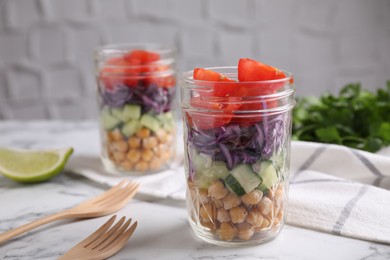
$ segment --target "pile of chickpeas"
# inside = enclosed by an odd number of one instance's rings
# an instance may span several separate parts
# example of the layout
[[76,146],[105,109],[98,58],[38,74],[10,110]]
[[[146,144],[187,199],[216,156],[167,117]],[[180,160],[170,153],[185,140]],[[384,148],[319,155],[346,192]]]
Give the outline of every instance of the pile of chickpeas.
[[282,183],[272,188],[265,194],[260,190],[255,190],[242,196],[238,196],[228,190],[222,181],[217,181],[213,183],[206,189],[198,189],[190,180],[188,183],[193,206],[192,213],[192,218],[195,223],[199,223],[204,227],[210,230],[213,235],[217,235],[222,241],[230,241],[237,239],[245,241],[249,240],[254,236],[256,232],[262,232],[279,226],[282,222],[284,211],[284,187]]
[[117,168],[123,171],[135,171],[139,172],[154,171],[158,170],[169,163],[172,157],[173,150],[173,132],[160,129],[156,133],[147,128],[143,127],[133,135],[127,138],[124,136],[118,128],[106,132],[106,152],[108,157]]

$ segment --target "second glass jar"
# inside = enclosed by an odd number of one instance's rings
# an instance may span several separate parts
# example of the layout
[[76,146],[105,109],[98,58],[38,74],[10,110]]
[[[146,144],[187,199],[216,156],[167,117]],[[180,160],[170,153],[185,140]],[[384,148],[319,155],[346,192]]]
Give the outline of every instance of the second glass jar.
[[95,51],[96,76],[98,89],[98,100],[100,116],[100,126],[102,149],[101,156],[104,165],[109,172],[116,174],[141,174],[157,172],[169,167],[175,153],[175,118],[173,109],[176,87],[174,51],[154,44],[122,44],[103,46]]

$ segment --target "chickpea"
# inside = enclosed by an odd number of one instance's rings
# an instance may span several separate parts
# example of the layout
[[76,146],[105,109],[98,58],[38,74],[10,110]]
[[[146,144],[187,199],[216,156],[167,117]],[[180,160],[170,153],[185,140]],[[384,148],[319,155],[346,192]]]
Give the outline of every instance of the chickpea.
[[109,159],[113,161],[114,159],[113,152],[111,150],[107,150],[107,154]]
[[245,217],[246,218],[248,213],[245,208],[241,207],[235,207],[231,209],[229,211],[232,223],[241,223],[245,221]]
[[143,148],[148,149],[152,149],[157,146],[158,142],[156,137],[152,136],[151,137],[145,138],[142,140]]
[[145,138],[149,137],[151,132],[150,131],[148,128],[141,128],[141,129],[137,131],[136,135],[140,138],[142,139]]
[[272,211],[273,207],[273,203],[271,199],[267,197],[263,197],[258,205],[258,207],[263,215],[267,215]]
[[139,150],[134,149],[130,149],[126,155],[127,159],[132,163],[134,163],[138,162],[141,158],[141,154]]
[[171,150],[167,149],[169,150],[164,151],[161,155],[161,159],[164,161],[169,161],[171,157]]
[[122,140],[120,141],[112,142],[111,145],[111,149],[114,151],[118,151],[124,153],[128,150],[128,146],[126,142]]
[[250,205],[254,205],[258,204],[263,196],[263,192],[259,190],[253,190],[253,191],[242,196],[241,199],[244,204],[248,206]]
[[217,213],[217,220],[222,223],[225,222],[229,222],[230,220],[230,215],[228,211],[222,208],[220,208]]
[[239,206],[241,203],[241,202],[240,198],[235,195],[236,194],[230,193],[224,198],[223,199],[223,205],[225,210],[228,210],[235,207]]
[[166,147],[164,144],[160,144],[153,148],[154,151],[157,156],[161,157],[165,150],[165,146]]
[[141,152],[141,156],[144,161],[148,162],[152,159],[154,155],[152,151],[150,150],[144,150]]
[[122,162],[121,165],[122,168],[127,171],[131,170],[133,168],[133,164],[127,160],[126,160]]
[[139,148],[141,145],[141,139],[137,137],[133,136],[128,139],[128,143],[131,149],[132,148]]
[[237,233],[237,229],[231,224],[228,222],[223,222],[217,232],[220,238],[221,239],[226,241],[230,241],[235,237]]
[[254,231],[254,229],[251,225],[245,222],[238,225],[238,235],[240,239],[245,240],[249,240],[253,237],[255,229]]
[[282,221],[278,218],[275,218],[272,224],[273,227],[278,226],[281,222]]
[[139,162],[135,164],[135,169],[138,171],[143,172],[147,170],[148,168],[148,163],[146,162],[141,160],[140,162],[139,160]]
[[157,157],[155,157],[151,159],[150,164],[150,169],[152,170],[156,170],[160,168],[161,166],[161,159]]
[[217,199],[221,199],[225,197],[229,192],[224,186],[224,184],[220,181],[216,181],[218,182],[215,182],[208,187],[208,192],[209,196],[214,198]]
[[215,224],[214,226],[213,222],[205,221],[207,222],[205,222],[201,220],[200,222],[203,227],[208,228],[212,230],[216,229],[215,228]]
[[284,212],[283,211],[283,207],[281,207],[276,215],[277,215],[277,219],[278,217],[281,221],[283,218]]
[[109,139],[116,141],[120,141],[123,140],[123,136],[121,132],[117,127],[116,129],[110,132],[109,135]]
[[216,211],[212,204],[207,203],[207,204],[202,205],[199,212],[200,216],[202,221],[208,222],[212,222],[215,220],[216,216]]
[[259,209],[255,208],[253,208],[248,214],[246,221],[250,224],[255,227],[260,227],[262,225],[264,218],[261,213]]
[[223,208],[223,201],[222,200],[214,199],[213,198],[213,202],[216,207],[216,208],[220,209],[218,208]]
[[117,151],[118,152],[114,152],[113,155],[113,157],[115,162],[118,163],[122,162],[125,158],[125,154]]
[[280,187],[275,191],[274,202],[276,207],[278,207],[282,205],[283,201],[283,197],[284,193],[283,189],[280,189]]
[[271,223],[270,222],[268,219],[264,218],[262,225],[260,227],[256,228],[256,231],[259,231],[265,229],[269,227]]
[[207,190],[201,189],[200,191],[199,189],[198,196],[200,203],[204,204],[209,202],[209,199]]
[[156,133],[156,135],[161,143],[166,143],[168,139],[168,137],[166,131],[162,130],[164,129],[159,129]]

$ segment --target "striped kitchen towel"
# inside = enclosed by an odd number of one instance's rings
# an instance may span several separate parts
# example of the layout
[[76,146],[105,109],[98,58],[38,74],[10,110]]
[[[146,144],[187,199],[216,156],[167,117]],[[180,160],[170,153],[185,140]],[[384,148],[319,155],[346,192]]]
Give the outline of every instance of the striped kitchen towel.
[[292,149],[290,184],[287,224],[299,226],[354,238],[390,244],[390,157],[366,152],[348,148],[343,146],[305,142],[293,142]]
[[[287,222],[289,224],[350,237],[390,244],[390,148],[382,155],[364,152],[337,145],[324,144],[296,141],[292,142],[291,159],[290,189]],[[141,183],[139,194],[153,198],[168,198],[180,200],[185,200],[185,189],[184,167],[178,163],[175,167],[154,175],[131,177]],[[72,172],[90,179],[96,182],[112,186],[127,177],[113,176],[106,173],[100,163],[98,158],[94,157],[90,160],[81,157],[73,159],[67,167]]]

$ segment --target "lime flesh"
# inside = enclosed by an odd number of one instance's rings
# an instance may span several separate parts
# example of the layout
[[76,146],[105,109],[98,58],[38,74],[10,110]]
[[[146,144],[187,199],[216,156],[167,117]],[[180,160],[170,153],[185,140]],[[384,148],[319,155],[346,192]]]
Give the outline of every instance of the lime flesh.
[[64,167],[68,159],[73,152],[73,148],[67,148],[51,150],[34,151],[26,150],[20,150],[5,148],[0,148],[0,173],[13,180],[18,182],[31,183],[45,181],[57,175]]

